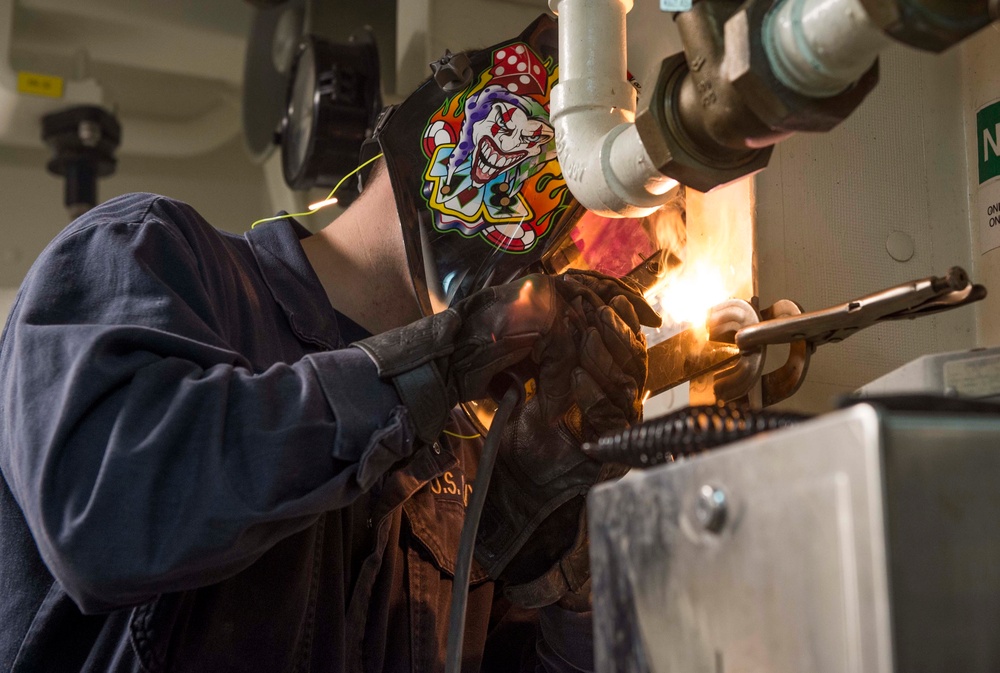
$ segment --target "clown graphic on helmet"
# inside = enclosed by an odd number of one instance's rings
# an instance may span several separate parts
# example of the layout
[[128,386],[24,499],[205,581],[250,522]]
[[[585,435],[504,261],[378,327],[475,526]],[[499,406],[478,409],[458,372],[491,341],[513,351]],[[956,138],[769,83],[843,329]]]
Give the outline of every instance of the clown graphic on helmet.
[[425,315],[433,314],[485,287],[505,283],[544,267],[549,256],[566,241],[581,210],[568,189],[556,156],[554,132],[549,115],[549,99],[558,79],[558,32],[555,18],[542,14],[517,36],[485,49],[461,52],[466,68],[451,63],[456,56],[448,52],[436,65],[451,64],[468,76],[460,82],[441,83],[429,77],[402,102],[384,110],[373,130],[366,152],[381,151],[389,174],[415,295]]
[[492,52],[492,65],[468,91],[447,101],[429,122],[423,137],[425,155],[428,159],[423,192],[428,205],[434,214],[434,227],[440,232],[456,232],[467,237],[480,236],[500,251],[517,253],[530,251],[546,232],[553,212],[563,199],[565,188],[555,157],[554,136],[547,109],[549,93],[556,80],[556,67],[552,59],[543,62],[526,43],[514,42]]

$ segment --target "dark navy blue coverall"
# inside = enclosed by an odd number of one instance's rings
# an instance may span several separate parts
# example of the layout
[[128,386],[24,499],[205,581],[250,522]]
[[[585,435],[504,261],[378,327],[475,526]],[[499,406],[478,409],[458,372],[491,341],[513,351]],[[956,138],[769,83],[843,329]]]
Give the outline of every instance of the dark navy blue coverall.
[[[0,349],[0,671],[429,671],[442,667],[450,593],[459,533],[478,458],[479,442],[444,437],[432,447],[415,444],[405,408],[363,352],[344,347],[366,333],[332,309],[298,241],[308,233],[290,219],[263,225],[241,237],[218,232],[187,205],[145,193],[113,199],[74,222],[47,247],[30,271],[13,306]],[[590,664],[589,617],[548,607],[538,613],[514,609],[495,596],[493,584],[475,567],[467,621],[467,670],[576,670],[568,662]],[[460,435],[474,432],[457,413],[450,429]]]

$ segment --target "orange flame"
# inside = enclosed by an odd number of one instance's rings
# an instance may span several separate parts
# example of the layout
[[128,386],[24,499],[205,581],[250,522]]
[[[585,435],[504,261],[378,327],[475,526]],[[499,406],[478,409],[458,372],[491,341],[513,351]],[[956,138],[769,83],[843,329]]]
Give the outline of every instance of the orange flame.
[[[712,307],[730,298],[748,299],[754,294],[753,273],[753,188],[751,180],[744,180],[706,195],[688,189],[686,199],[686,238],[682,255],[684,264],[665,276],[645,294],[664,319],[663,338],[691,326],[704,341],[708,339],[707,320]],[[677,240],[679,236],[667,220],[660,220],[657,234],[661,248]]]
[[732,293],[727,287],[720,269],[711,261],[704,258],[686,263],[681,271],[672,279],[668,279],[647,296],[658,308],[665,322],[677,325],[689,325],[696,330],[702,339],[707,340],[708,334],[706,324],[711,307],[731,297]]

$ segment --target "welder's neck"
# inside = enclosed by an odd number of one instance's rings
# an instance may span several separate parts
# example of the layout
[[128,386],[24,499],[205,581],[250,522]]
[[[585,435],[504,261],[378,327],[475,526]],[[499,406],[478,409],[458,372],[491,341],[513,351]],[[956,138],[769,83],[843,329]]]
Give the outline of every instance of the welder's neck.
[[382,171],[360,197],[347,211],[318,233],[303,240],[302,245],[333,307],[372,333],[379,333],[417,320],[421,315],[410,280],[401,230],[387,173]]

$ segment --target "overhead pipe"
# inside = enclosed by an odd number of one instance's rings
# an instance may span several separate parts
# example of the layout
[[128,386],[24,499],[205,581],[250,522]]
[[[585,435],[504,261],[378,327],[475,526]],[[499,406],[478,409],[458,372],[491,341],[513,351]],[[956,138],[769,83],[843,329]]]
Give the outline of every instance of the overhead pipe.
[[678,183],[660,172],[646,151],[635,127],[636,91],[627,80],[625,15],[632,9],[633,0],[549,0],[549,8],[559,16],[560,75],[551,97],[550,116],[555,129],[558,155],[565,179],[575,197],[589,210],[608,217],[640,217],[650,214],[668,200],[667,192]]
[[892,39],[871,19],[860,0],[787,0],[765,21],[763,37],[770,61],[776,75],[785,85],[806,96],[823,97],[835,95],[845,90],[862,77],[874,64],[880,52],[892,43]]
[[784,0],[783,4],[765,21],[763,37],[775,73],[784,84],[805,95],[821,97],[839,93],[855,82],[871,67],[882,50],[897,40],[912,47],[933,52],[943,51],[1000,18],[1000,0],[822,0]]
[[648,107],[636,118],[635,92],[627,81],[625,16],[633,7],[633,0],[549,0],[549,8],[559,16],[560,81],[552,92],[550,113],[563,173],[571,192],[586,208],[609,217],[646,216],[666,201],[666,193],[678,182],[705,192],[751,174],[767,166],[773,144],[797,131],[829,131],[851,114],[878,82],[877,55],[895,40],[926,50],[940,51],[975,33],[1000,15],[1000,0],[698,0],[691,11],[676,15],[685,51],[664,60]]

